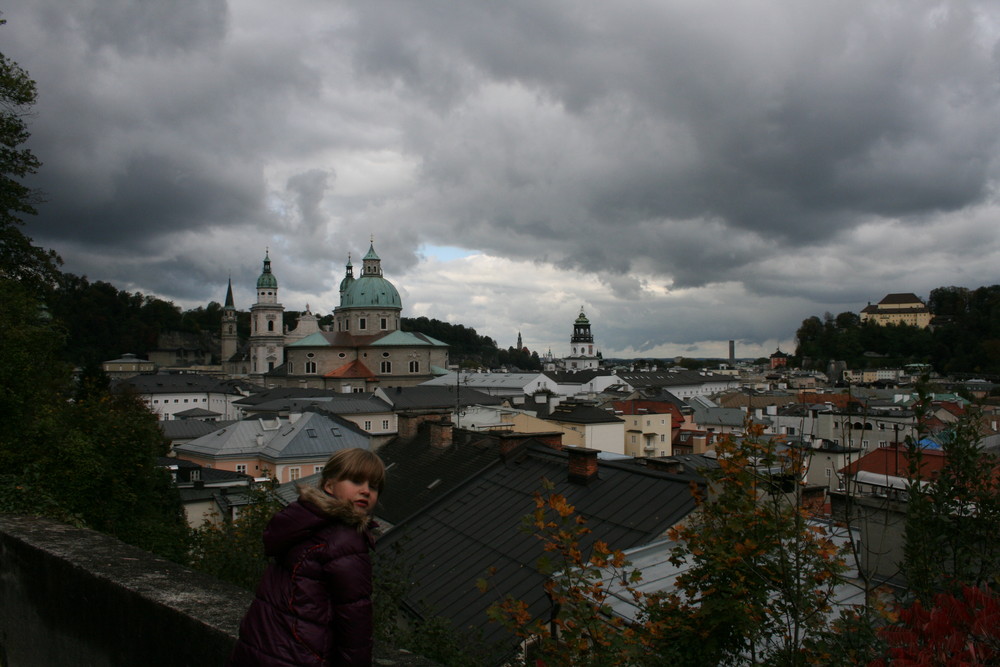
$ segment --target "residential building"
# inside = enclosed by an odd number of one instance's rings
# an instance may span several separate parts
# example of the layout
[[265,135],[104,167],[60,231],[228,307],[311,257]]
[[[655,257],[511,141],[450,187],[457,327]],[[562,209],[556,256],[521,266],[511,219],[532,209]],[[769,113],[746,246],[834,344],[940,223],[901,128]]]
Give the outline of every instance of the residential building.
[[117,382],[113,385],[114,391],[134,391],[161,420],[178,419],[178,413],[183,413],[193,408],[199,408],[217,414],[217,419],[228,420],[238,418],[238,408],[233,404],[249,393],[249,386],[219,381],[219,379],[197,374],[156,374],[154,375],[139,375]]
[[672,368],[664,370],[642,371],[618,371],[616,374],[629,391],[638,390],[655,393],[666,391],[679,398],[685,400],[694,396],[708,396],[738,388],[740,383],[737,378],[706,371],[694,371],[678,368]]
[[371,450],[371,436],[353,423],[338,416],[309,409],[300,415],[291,415],[286,419],[275,415],[246,418],[210,434],[173,448],[177,457],[197,463],[202,466],[248,474],[256,478],[274,478],[280,483],[294,482],[305,476],[320,472],[330,456],[337,451],[358,447]]
[[680,429],[684,422],[684,418],[679,409],[672,402],[636,399],[612,402],[613,413],[625,421],[625,432],[624,453],[629,456],[638,457],[658,457],[671,456],[673,452],[672,444],[675,430]]
[[624,455],[625,422],[612,411],[599,408],[592,404],[573,400],[568,400],[559,404],[546,416],[541,419],[550,425],[548,430],[559,430],[563,432],[563,444],[587,448]]

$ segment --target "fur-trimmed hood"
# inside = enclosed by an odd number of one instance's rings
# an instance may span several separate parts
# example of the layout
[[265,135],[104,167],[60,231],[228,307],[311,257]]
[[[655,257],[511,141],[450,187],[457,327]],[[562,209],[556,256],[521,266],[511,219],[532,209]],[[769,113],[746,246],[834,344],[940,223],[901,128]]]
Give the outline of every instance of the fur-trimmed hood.
[[360,534],[368,532],[367,542],[372,539],[371,532],[376,527],[369,514],[360,511],[351,504],[328,495],[317,487],[299,486],[299,501],[290,504],[272,518],[264,533],[265,553],[269,556],[278,556],[315,533],[334,523],[355,529]]
[[359,532],[365,530],[372,523],[370,514],[360,511],[349,502],[337,498],[328,494],[316,486],[298,485],[299,500],[308,502],[320,510],[325,515],[347,525],[356,526]]

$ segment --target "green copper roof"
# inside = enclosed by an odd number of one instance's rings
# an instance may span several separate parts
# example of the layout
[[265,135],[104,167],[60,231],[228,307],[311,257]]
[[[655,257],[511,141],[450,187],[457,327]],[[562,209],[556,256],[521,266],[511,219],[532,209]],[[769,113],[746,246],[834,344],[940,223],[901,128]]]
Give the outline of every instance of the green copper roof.
[[379,256],[376,253],[374,248],[372,243],[368,252],[362,260],[380,260]]
[[319,346],[329,347],[330,343],[322,332],[316,332],[299,340],[288,344],[286,347],[321,347]]
[[360,307],[402,308],[400,296],[398,292],[391,282],[379,276],[369,275],[364,275],[355,279],[346,286],[341,299],[341,307],[351,308]]
[[257,289],[267,288],[276,289],[278,286],[276,277],[271,272],[269,255],[266,254],[263,264],[263,270],[257,282]]
[[589,324],[589,319],[585,315],[584,311],[581,310],[579,317],[576,319],[575,324],[579,325],[584,324]]
[[420,346],[447,347],[447,344],[426,335],[412,332],[395,331],[370,343],[371,347],[388,346]]

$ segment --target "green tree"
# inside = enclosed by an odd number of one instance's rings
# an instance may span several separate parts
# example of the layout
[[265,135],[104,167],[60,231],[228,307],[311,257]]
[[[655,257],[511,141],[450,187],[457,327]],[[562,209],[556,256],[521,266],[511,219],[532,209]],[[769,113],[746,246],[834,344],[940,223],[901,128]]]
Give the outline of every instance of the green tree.
[[193,531],[188,564],[195,569],[205,572],[215,577],[250,590],[256,586],[268,563],[263,546],[263,532],[273,515],[284,506],[276,494],[278,484],[276,479],[257,485],[248,491],[247,505],[242,505],[236,519],[226,517],[216,521],[205,521],[203,525]]
[[963,587],[1000,586],[1000,543],[996,530],[1000,523],[1000,456],[982,449],[980,442],[982,429],[981,414],[976,410],[971,410],[945,434],[943,448],[946,455],[943,469],[932,480],[921,477],[922,450],[912,439],[908,443],[911,481],[908,490],[906,537],[903,568],[908,585],[917,596],[927,602],[938,592],[958,594]]
[[[37,172],[41,162],[25,145],[30,135],[26,122],[36,101],[37,95],[35,83],[17,63],[0,52],[0,278],[15,280],[38,287],[50,286],[56,279],[61,261],[53,251],[39,248],[21,231],[24,216],[33,215],[40,196],[29,188],[23,179]],[[0,19],[0,25],[7,23]]]

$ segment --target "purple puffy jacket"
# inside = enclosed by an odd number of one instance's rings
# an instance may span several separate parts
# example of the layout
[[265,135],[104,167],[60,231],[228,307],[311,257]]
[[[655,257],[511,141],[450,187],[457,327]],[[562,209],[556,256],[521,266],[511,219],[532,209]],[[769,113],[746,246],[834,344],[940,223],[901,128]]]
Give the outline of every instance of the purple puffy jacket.
[[369,517],[356,511],[349,503],[338,500],[313,487],[300,487],[300,497],[273,517],[264,533],[265,553],[274,559],[265,572],[257,589],[255,599],[241,623],[238,642],[229,662],[230,667],[311,665],[326,666],[371,666],[373,627],[372,604],[372,569],[370,551],[373,547]]

